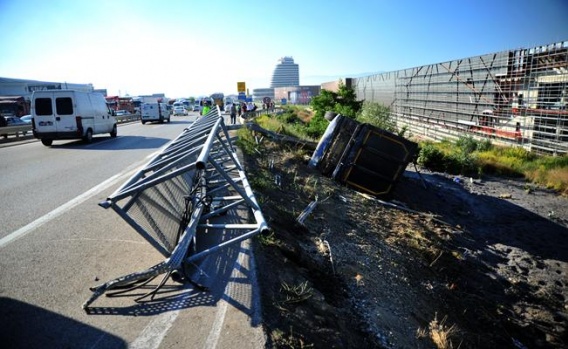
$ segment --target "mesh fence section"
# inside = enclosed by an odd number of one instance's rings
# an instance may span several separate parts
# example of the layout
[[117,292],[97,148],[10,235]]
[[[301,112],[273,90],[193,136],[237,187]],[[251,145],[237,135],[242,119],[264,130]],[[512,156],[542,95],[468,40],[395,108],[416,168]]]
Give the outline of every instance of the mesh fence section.
[[133,205],[128,209],[127,214],[146,231],[146,233],[168,251],[171,253],[177,244],[179,237],[179,227],[184,210],[185,202],[184,198],[190,194],[192,178],[193,173],[186,172],[169,180],[156,185],[138,193],[134,200]]

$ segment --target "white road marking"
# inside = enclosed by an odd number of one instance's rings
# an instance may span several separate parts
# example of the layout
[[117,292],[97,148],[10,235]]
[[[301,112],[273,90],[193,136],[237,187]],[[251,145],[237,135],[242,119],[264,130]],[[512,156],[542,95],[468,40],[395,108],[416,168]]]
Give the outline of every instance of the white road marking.
[[[233,296],[236,285],[235,282],[229,281],[224,291],[224,297],[219,298],[218,305],[218,310],[213,324],[209,334],[206,341],[204,348],[209,349],[213,349],[217,347],[217,344],[221,334],[222,328],[229,303],[223,298],[227,296]],[[240,272],[241,274],[241,267],[244,263],[245,253],[239,252],[239,255],[233,266],[233,270],[229,279],[232,280],[237,277]]]
[[[158,316],[148,324],[140,334],[129,346],[129,348],[138,349],[158,349],[163,339],[175,321],[179,314],[180,310],[177,310],[164,313]],[[205,343],[204,348],[208,349],[212,349],[216,348],[219,340],[229,303],[222,298],[218,302],[216,315],[210,331]],[[238,258],[233,265],[233,269],[232,276],[240,272],[240,266],[243,265],[244,253],[240,253]],[[224,295],[231,295],[235,286],[235,282],[229,282],[224,291]]]
[[148,157],[153,157],[157,153],[152,153],[142,161],[132,165],[124,171],[120,172],[119,174],[115,175],[80,195],[41,217],[21,228],[0,239],[0,249],[26,235],[35,229],[77,206],[104,190],[113,185],[125,177],[131,175],[136,168],[140,167],[143,162],[147,161]]
[[134,349],[155,349],[159,347],[163,339],[175,321],[179,314],[180,310],[168,311],[154,318],[144,329],[134,342],[130,343],[129,348]]

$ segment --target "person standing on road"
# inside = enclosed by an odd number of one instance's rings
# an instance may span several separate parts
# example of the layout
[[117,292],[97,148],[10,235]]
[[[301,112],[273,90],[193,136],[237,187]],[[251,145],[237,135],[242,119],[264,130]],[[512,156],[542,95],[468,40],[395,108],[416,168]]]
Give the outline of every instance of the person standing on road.
[[236,123],[236,118],[237,110],[235,104],[232,104],[230,109],[230,113],[231,123],[234,124]]
[[202,105],[201,115],[204,116],[208,114],[210,110],[210,108],[209,101],[203,101],[203,107]]

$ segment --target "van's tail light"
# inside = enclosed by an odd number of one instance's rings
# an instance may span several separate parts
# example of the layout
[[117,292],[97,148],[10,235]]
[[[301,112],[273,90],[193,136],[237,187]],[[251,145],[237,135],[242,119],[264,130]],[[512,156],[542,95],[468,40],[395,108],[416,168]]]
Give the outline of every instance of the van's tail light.
[[76,116],[77,132],[80,136],[81,135],[83,134],[83,130],[82,119],[80,116]]

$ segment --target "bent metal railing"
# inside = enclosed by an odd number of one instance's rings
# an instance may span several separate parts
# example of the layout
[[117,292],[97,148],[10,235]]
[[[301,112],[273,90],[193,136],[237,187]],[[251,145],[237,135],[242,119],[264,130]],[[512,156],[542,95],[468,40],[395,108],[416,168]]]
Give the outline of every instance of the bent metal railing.
[[[212,109],[208,114],[198,119],[103,202],[98,205],[107,208],[111,208],[163,255],[165,260],[145,270],[122,276],[92,288],[93,294],[82,306],[86,310],[101,295],[110,290],[127,288],[132,286],[129,290],[145,285],[160,275],[165,276],[154,290],[136,299],[138,301],[149,296],[153,297],[171,276],[192,281],[188,266],[221,249],[268,230],[267,226],[238,158],[226,125],[218,107]],[[206,247],[200,246],[199,229],[210,231],[236,231],[230,237]],[[223,217],[228,211],[240,208],[252,213],[253,219],[228,223]],[[116,295],[124,291],[115,291]]]

